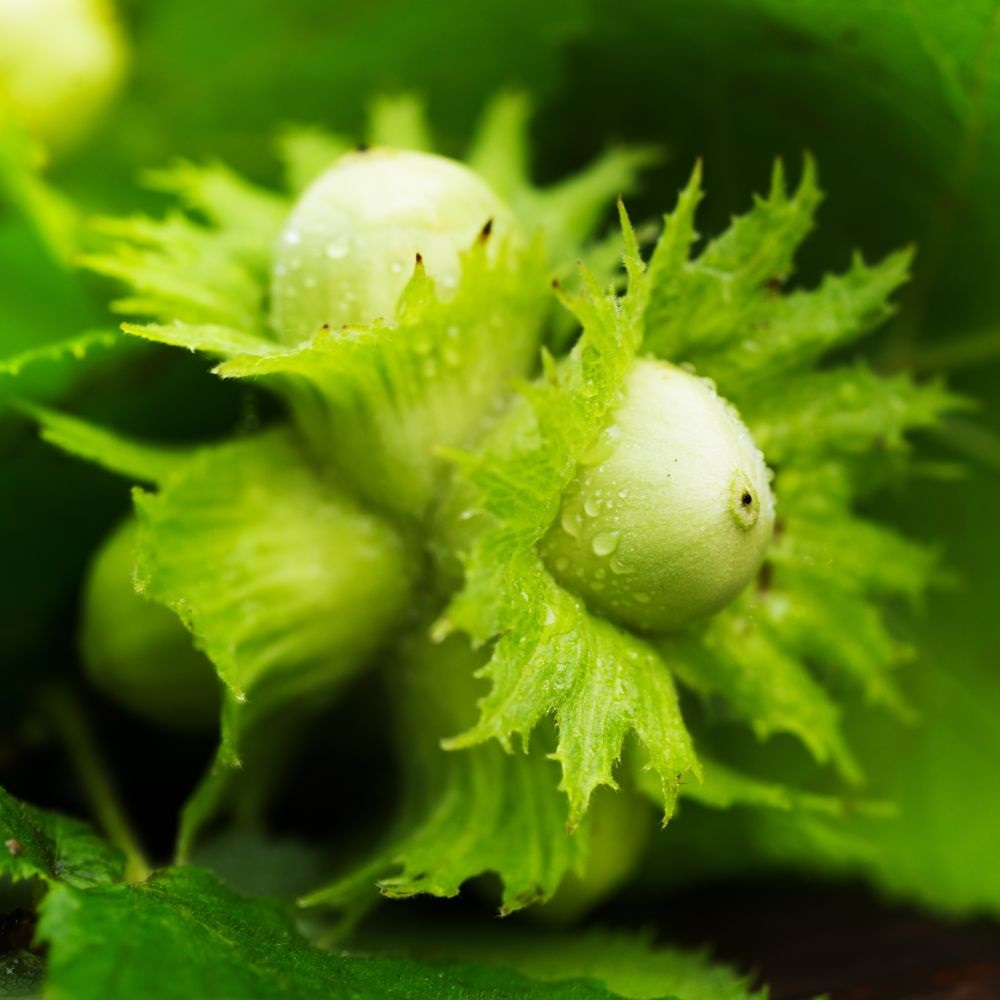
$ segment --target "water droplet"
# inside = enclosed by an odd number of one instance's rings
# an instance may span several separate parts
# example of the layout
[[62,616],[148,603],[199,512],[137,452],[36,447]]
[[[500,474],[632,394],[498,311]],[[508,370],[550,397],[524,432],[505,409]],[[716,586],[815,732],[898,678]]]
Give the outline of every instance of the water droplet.
[[324,252],[329,259],[340,259],[346,256],[348,252],[348,245],[344,242],[332,241],[326,244]]
[[555,613],[550,606],[546,605],[545,612],[546,610],[544,622],[545,625],[551,625],[555,623],[556,619]]
[[390,271],[394,274],[398,274],[402,273],[403,269],[403,265],[398,261],[394,261],[390,266]]
[[284,234],[284,240],[287,244],[294,245],[301,243],[301,236],[297,230],[293,229],[287,229]]
[[574,538],[579,538],[580,522],[579,515],[568,509],[564,509],[561,516],[560,522],[563,529],[567,534]]
[[596,517],[600,512],[602,505],[600,499],[589,495],[584,502],[584,512],[590,517]]
[[649,604],[652,599],[650,593],[639,591],[632,594],[635,601],[641,604]]
[[555,566],[558,572],[565,573],[569,568],[570,563],[568,558],[564,556],[559,556],[555,562]]
[[609,566],[612,572],[618,575],[623,575],[633,572],[632,568],[618,556],[613,556],[609,562]]
[[614,552],[618,545],[619,541],[619,532],[601,532],[594,536],[592,543],[592,549],[595,555],[602,556],[607,556]]

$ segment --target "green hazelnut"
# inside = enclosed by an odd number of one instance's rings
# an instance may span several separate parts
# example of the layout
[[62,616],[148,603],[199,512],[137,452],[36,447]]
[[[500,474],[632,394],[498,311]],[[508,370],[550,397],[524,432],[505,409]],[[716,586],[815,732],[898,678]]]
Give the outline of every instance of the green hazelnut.
[[0,0],[0,121],[9,112],[56,153],[68,150],[83,140],[121,84],[126,62],[125,42],[115,13],[108,0]]
[[440,156],[388,148],[378,148],[344,154],[302,194],[280,236],[275,254],[271,287],[272,321],[275,332],[285,343],[296,344],[311,337],[325,325],[335,328],[382,319],[392,323],[399,297],[413,273],[418,254],[430,276],[444,293],[460,280],[461,255],[489,225],[493,243],[512,234],[515,225],[510,210],[483,180],[463,165]]
[[725,606],[750,582],[764,558],[774,525],[774,502],[764,459],[732,405],[719,397],[712,383],[662,361],[638,360],[627,379],[620,403],[599,437],[580,462],[575,479],[563,496],[559,515],[541,544],[542,555],[555,578],[585,599],[593,610],[628,626],[647,631],[671,631],[708,616]]
[[95,687],[132,712],[158,724],[179,729],[210,728],[217,724],[220,686],[215,671],[206,656],[194,648],[191,637],[173,611],[137,595],[132,581],[138,524],[131,516],[108,538],[95,557],[86,582],[83,600],[80,645],[84,669]]

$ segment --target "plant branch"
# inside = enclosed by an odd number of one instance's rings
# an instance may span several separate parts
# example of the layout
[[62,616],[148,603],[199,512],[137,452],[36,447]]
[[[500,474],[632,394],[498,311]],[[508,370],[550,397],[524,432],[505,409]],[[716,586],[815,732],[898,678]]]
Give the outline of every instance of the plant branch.
[[77,700],[64,688],[52,688],[42,695],[42,706],[46,717],[64,746],[72,766],[76,772],[95,820],[111,842],[122,851],[126,859],[125,879],[130,882],[140,882],[148,879],[151,869],[132,826],[121,803],[107,764],[100,751],[90,724]]

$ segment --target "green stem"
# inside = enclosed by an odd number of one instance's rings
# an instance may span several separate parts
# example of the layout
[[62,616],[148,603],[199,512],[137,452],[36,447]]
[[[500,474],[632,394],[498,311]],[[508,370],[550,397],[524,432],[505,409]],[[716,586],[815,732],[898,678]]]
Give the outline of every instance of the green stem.
[[929,372],[959,369],[978,365],[984,362],[1000,360],[1000,329],[993,328],[948,339],[938,344],[921,347],[914,352],[911,359],[912,367],[919,372]]
[[77,700],[65,689],[58,688],[47,691],[43,696],[43,710],[64,745],[72,765],[76,772],[96,822],[112,843],[122,851],[126,858],[125,879],[130,882],[141,882],[147,879],[151,870],[134,830],[125,812],[113,783],[108,766],[102,756],[90,725]]
[[955,450],[981,465],[1000,472],[1000,436],[984,427],[958,419],[951,419],[936,432],[936,436]]

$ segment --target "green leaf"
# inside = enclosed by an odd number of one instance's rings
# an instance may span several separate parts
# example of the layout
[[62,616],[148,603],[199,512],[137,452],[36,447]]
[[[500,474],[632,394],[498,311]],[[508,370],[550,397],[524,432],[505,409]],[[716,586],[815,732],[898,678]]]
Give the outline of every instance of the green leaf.
[[274,350],[274,343],[240,330],[218,325],[186,323],[178,321],[167,325],[159,324],[138,324],[126,323],[121,326],[124,332],[150,341],[202,352],[222,357],[227,357],[236,354],[265,354]]
[[211,814],[228,789],[246,742],[256,742],[281,759],[278,748],[293,738],[282,713],[291,708],[316,712],[348,677],[355,673],[390,635],[409,600],[413,558],[411,550],[391,525],[361,509],[314,470],[290,434],[280,431],[196,453],[153,494],[136,491],[135,500],[140,527],[135,581],[140,592],[174,610],[214,665],[228,691],[222,714],[222,744],[216,761],[188,808],[182,828],[181,851],[186,851],[199,825]]
[[890,255],[875,267],[867,267],[857,254],[847,274],[826,276],[817,289],[778,296],[766,291],[760,292],[761,300],[748,308],[746,317],[736,314],[726,340],[720,346],[692,344],[687,353],[702,373],[724,382],[738,403],[760,392],[756,384],[766,379],[772,386],[783,385],[789,372],[812,364],[833,348],[844,346],[885,322],[895,311],[888,298],[908,280],[912,251],[904,250]]
[[591,615],[580,601],[554,583],[534,547],[557,512],[559,500],[585,450],[595,440],[612,407],[641,340],[641,317],[647,289],[634,236],[623,210],[622,217],[630,285],[623,303],[588,282],[585,292],[571,303],[585,330],[563,365],[550,364],[543,381],[525,388],[526,399],[488,440],[481,454],[458,459],[475,498],[471,504],[491,517],[465,560],[466,585],[447,610],[440,629],[464,628],[479,644],[497,638],[492,658],[480,673],[494,683],[482,702],[480,719],[469,731],[445,744],[455,750],[496,738],[507,748],[514,732],[526,743],[533,729],[550,714],[559,722],[559,741],[554,755],[564,768],[561,786],[570,799],[570,828],[581,822],[592,793],[600,784],[615,787],[613,772],[627,735],[634,731],[650,754],[651,764],[661,778],[668,815],[682,774],[697,771],[696,760],[679,712],[673,682],[654,650],[639,638]]
[[783,530],[770,552],[770,558],[778,569],[788,567],[818,583],[861,595],[902,596],[913,602],[919,601],[933,578],[936,556],[932,550],[907,539],[888,527],[853,515],[849,508],[852,486],[843,467],[829,464],[819,468],[798,469],[791,467],[781,474],[780,496],[783,507]]
[[[480,703],[481,717],[474,726],[444,744],[456,751],[494,738],[509,748],[511,734],[519,734],[526,745],[531,732],[550,714],[558,719],[559,735],[555,757],[564,769],[560,787],[570,799],[569,827],[575,828],[584,816],[593,791],[601,785],[617,788],[613,773],[628,735],[634,731],[650,755],[650,763],[661,779],[666,817],[670,815],[682,775],[698,773],[698,764],[680,713],[673,681],[662,660],[646,642],[589,613],[582,603],[552,581],[537,555],[509,561],[507,588],[517,588],[500,611],[511,624],[497,641],[490,663],[479,673],[494,682],[491,691]],[[455,604],[449,613],[457,624],[464,622],[461,605]],[[468,589],[459,600],[468,601],[473,592]],[[483,558],[482,548],[472,558]]]
[[68,358],[81,360],[92,351],[113,348],[119,343],[119,338],[114,332],[106,330],[96,330],[82,333],[69,339],[47,344],[21,352],[13,356],[0,360],[0,375],[18,376],[27,368],[39,363],[58,362]]
[[756,615],[773,641],[781,642],[786,650],[795,652],[804,662],[825,667],[830,673],[839,672],[850,678],[860,688],[868,702],[888,706],[906,719],[910,715],[892,673],[909,657],[909,652],[887,628],[878,609],[863,596],[837,586],[834,581],[821,581],[810,575],[778,571],[775,586],[758,599]]
[[257,264],[263,268],[269,267],[271,243],[283,224],[288,211],[286,198],[250,183],[223,164],[216,162],[198,165],[183,161],[178,161],[167,168],[146,172],[145,179],[150,187],[176,196],[183,207],[207,220],[218,230],[224,230],[228,240],[251,260],[258,254]]
[[423,102],[413,95],[401,94],[393,96],[384,95],[375,99],[369,107],[368,144],[374,146],[387,146],[416,151],[433,151],[434,145],[430,133]]
[[434,495],[444,467],[437,454],[441,447],[466,443],[481,432],[481,423],[507,390],[511,375],[525,374],[534,363],[548,289],[538,244],[525,252],[502,252],[494,263],[483,240],[466,254],[461,280],[453,293],[443,298],[419,264],[400,303],[395,324],[322,331],[300,347],[237,356],[216,369],[224,377],[263,377],[284,393],[320,452],[335,466],[342,481],[353,484],[374,505],[418,516]]
[[471,721],[477,689],[472,673],[482,660],[457,636],[436,647],[423,639],[407,642],[394,658],[390,681],[395,709],[394,727],[406,776],[406,808],[387,847],[330,886],[309,895],[304,902],[341,908],[364,902],[376,883],[384,895],[396,898],[424,893],[448,897],[457,895],[464,882],[489,871],[498,875],[503,885],[501,915],[551,897],[569,871],[582,869],[588,845],[588,830],[567,833],[568,806],[557,790],[558,769],[537,745],[528,753],[507,753],[496,743],[455,753],[442,751],[439,741]]
[[199,845],[190,858],[190,865],[209,869],[234,891],[250,896],[271,896],[290,900],[314,888],[330,870],[327,852],[321,846],[307,843],[291,837],[274,837],[258,829],[233,827],[208,838]]
[[668,995],[684,1000],[766,1000],[767,990],[751,990],[749,977],[741,976],[727,966],[713,964],[705,953],[655,945],[648,934],[633,935],[593,930],[579,934],[556,933],[526,934],[517,928],[511,932],[498,928],[478,944],[458,945],[447,950],[456,957],[503,962],[536,979],[554,981],[571,977],[584,977],[602,982],[615,996],[647,1000]]
[[13,404],[40,424],[42,439],[70,454],[101,466],[110,471],[141,482],[156,482],[164,479],[181,466],[185,456],[183,450],[137,442],[82,420],[20,400]]
[[[141,528],[137,566],[138,590],[173,608],[188,626],[234,696],[242,701],[267,689],[317,684],[339,677],[369,651],[398,612],[408,592],[407,549],[392,528],[347,500],[312,470],[287,432],[277,432],[198,452],[153,494],[138,491],[135,498]],[[213,574],[205,576],[204,566],[213,565]]]
[[465,157],[470,168],[486,180],[506,201],[513,202],[531,188],[530,173],[530,151],[528,131],[532,110],[531,100],[526,93],[519,91],[506,91],[498,94],[489,102],[479,119],[476,134]]
[[21,950],[7,953],[0,957],[0,997],[21,998],[25,1000],[40,1000],[44,974],[44,965],[42,959],[31,952]]
[[715,616],[699,634],[663,641],[660,650],[672,670],[690,687],[703,696],[721,696],[727,706],[762,739],[778,731],[794,734],[806,745],[819,762],[833,761],[846,779],[857,781],[861,776],[840,730],[840,713],[834,701],[810,675],[804,665],[758,625],[745,598]]
[[861,363],[852,366],[798,375],[783,382],[780,392],[762,394],[744,403],[742,412],[752,429],[755,440],[773,464],[783,465],[789,461],[800,465],[826,461],[831,455],[866,455],[875,447],[889,451],[908,450],[906,435],[911,430],[938,426],[946,413],[968,406],[937,382],[918,384],[905,374],[891,378],[879,377]]
[[[775,165],[768,197],[756,199],[752,211],[733,220],[728,230],[708,245],[696,260],[679,270],[667,266],[662,275],[655,265],[657,253],[651,264],[652,290],[646,320],[646,347],[658,355],[676,362],[721,347],[740,335],[758,316],[773,293],[768,283],[784,280],[791,272],[793,254],[813,226],[813,217],[821,198],[813,161],[807,157],[798,190],[789,198],[780,161]],[[689,243],[693,235],[688,218],[699,198],[699,173],[696,169],[688,188],[688,196],[679,213],[684,222],[678,234],[666,229],[667,257],[672,264],[682,245]]]
[[94,223],[95,229],[110,245],[83,257],[81,262],[92,270],[119,280],[133,289],[133,295],[116,303],[118,311],[150,317],[164,322],[227,327],[248,335],[266,336],[265,295],[273,245],[291,205],[283,197],[252,185],[221,165],[196,166],[182,162],[148,175],[152,185],[177,195],[185,206],[203,219],[199,222],[175,210],[161,221],[139,216],[119,219],[105,218]]
[[550,260],[560,266],[580,255],[581,247],[594,235],[614,199],[635,190],[641,173],[661,158],[659,148],[652,146],[623,147],[611,150],[573,176],[546,188],[538,188],[531,179],[528,133],[531,109],[529,99],[522,92],[503,92],[495,97],[481,117],[478,132],[467,155],[467,163],[507,199],[528,230],[543,229]]
[[124,859],[119,851],[102,840],[84,823],[22,803],[0,788],[0,874],[18,881],[37,877],[51,885],[62,884],[79,888],[105,885],[118,881],[124,872]]
[[336,160],[355,146],[351,140],[342,136],[334,135],[316,126],[304,125],[292,125],[286,127],[280,132],[276,143],[279,157],[284,166],[286,188],[292,195],[298,195]]
[[[681,797],[720,811],[740,806],[789,812],[802,811],[824,815],[838,816],[856,812],[859,806],[850,799],[818,794],[746,774],[718,761],[707,758],[702,753],[700,760],[703,770],[703,782],[685,784],[681,789]],[[647,781],[647,790],[654,799],[657,790]]]
[[43,425],[43,433],[61,447],[122,473],[156,483],[159,491],[133,493],[140,527],[136,558],[135,584],[141,593],[175,611],[228,689],[222,712],[222,742],[215,762],[187,808],[180,838],[182,856],[198,829],[228,795],[244,745],[249,739],[269,749],[259,756],[284,760],[280,747],[293,741],[285,709],[315,711],[390,635],[409,599],[414,559],[409,545],[387,521],[368,513],[330,484],[311,464],[289,432],[279,431],[215,448],[175,453],[128,441],[73,418],[23,404]]
[[81,891],[63,885],[53,889],[43,903],[38,933],[50,948],[45,996],[78,1000],[131,1000],[140,996],[155,1000],[191,997],[289,997],[331,1000],[441,1000],[590,1000],[611,995],[598,985],[582,982],[543,984],[502,968],[472,965],[423,964],[404,959],[356,957],[330,954],[311,947],[298,933],[284,909],[270,901],[245,899],[229,891],[206,870],[178,867],[158,872],[147,882]]

